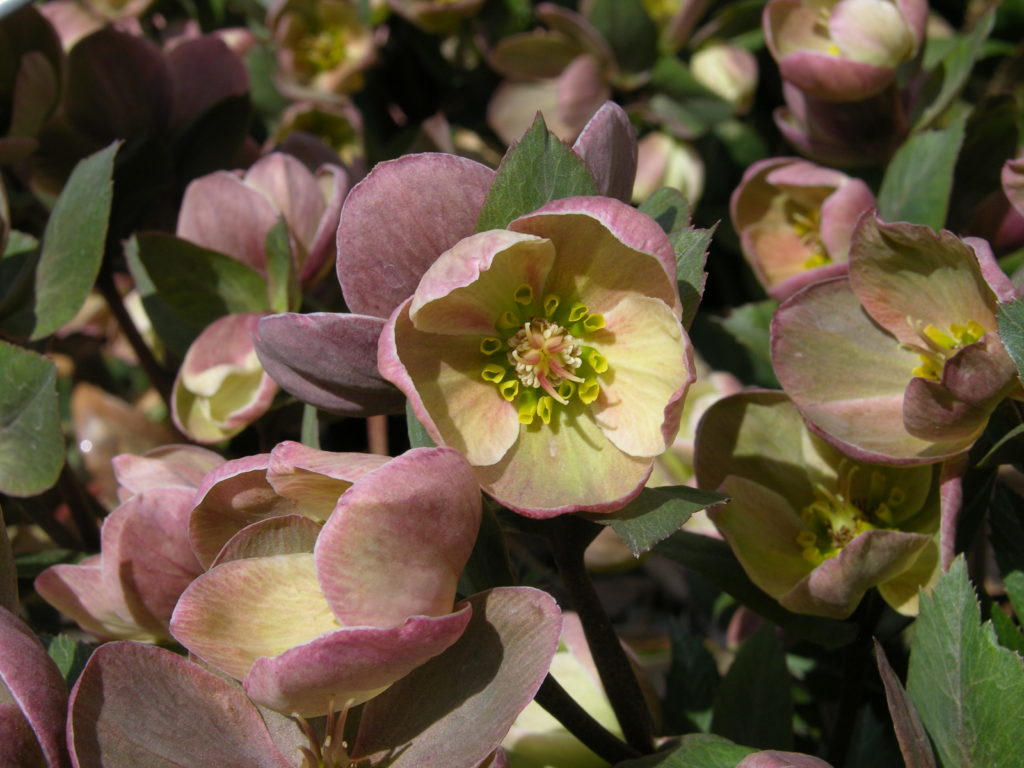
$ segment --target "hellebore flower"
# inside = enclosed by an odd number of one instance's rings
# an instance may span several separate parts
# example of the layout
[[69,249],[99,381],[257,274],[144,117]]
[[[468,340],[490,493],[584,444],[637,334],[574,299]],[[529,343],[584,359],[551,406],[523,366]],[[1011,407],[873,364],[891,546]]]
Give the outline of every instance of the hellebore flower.
[[381,336],[379,355],[380,372],[408,395],[414,412],[436,441],[456,448],[467,457],[484,489],[504,504],[528,516],[547,517],[578,510],[605,512],[621,507],[640,491],[656,456],[674,439],[686,390],[694,378],[691,346],[682,325],[672,246],[655,220],[612,198],[584,197],[557,200],[511,222],[508,229],[482,232],[461,241],[439,256],[426,272],[414,294],[394,311]]
[[432,34],[443,34],[453,32],[461,20],[476,16],[483,4],[483,0],[387,0],[392,10],[420,28]]
[[362,89],[364,81],[363,73],[377,58],[377,46],[373,29],[363,23],[356,3],[349,0],[278,0],[269,11],[267,27],[277,44],[278,68],[275,79],[282,93],[296,100],[343,101],[347,96]]
[[[211,485],[190,524],[200,558],[208,562],[210,552],[219,552],[212,568],[193,582],[180,599],[170,625],[173,636],[201,660],[241,682],[250,699],[281,712],[317,716],[368,700],[458,640],[471,616],[468,604],[452,610],[458,578],[475,541],[481,512],[479,488],[464,459],[450,448],[414,449],[371,470],[362,458],[286,446],[284,450],[298,452],[302,460],[289,472],[266,480],[279,485],[282,495],[252,487],[252,472],[222,473],[222,481]],[[219,520],[203,506],[234,493],[250,509],[234,510],[234,519]],[[215,542],[248,517],[257,521],[240,529],[221,549]],[[346,490],[340,481],[348,461],[356,462],[356,478]],[[327,514],[321,529],[314,520]]]
[[[243,173],[217,172],[194,180],[186,190],[177,227],[178,237],[232,258],[249,267],[268,281],[267,309],[271,306],[270,292],[281,293],[280,286],[270,285],[266,241],[271,230],[282,217],[288,229],[292,263],[290,267],[300,288],[309,286],[321,278],[335,258],[334,234],[349,180],[339,166],[325,165],[314,175],[300,161],[282,153],[271,153]],[[235,435],[267,411],[277,391],[276,383],[263,369],[251,340],[262,314],[250,313],[224,316],[213,322],[193,341],[175,381],[172,398],[172,414],[176,427],[198,442],[213,443]]]
[[897,67],[915,56],[924,38],[928,9],[927,0],[771,0],[765,8],[762,17],[766,44],[779,66],[782,77],[811,96],[825,101],[844,102],[859,101],[878,94],[894,81]]
[[696,471],[699,487],[726,492],[733,500],[708,512],[753,582],[791,611],[844,619],[852,613],[867,590],[875,586],[892,607],[905,614],[916,615],[918,588],[929,584],[939,570],[938,532],[940,513],[939,472],[935,466],[894,467],[868,464],[849,458],[809,431],[784,392],[748,391],[722,399],[707,411],[698,429]]
[[854,232],[849,261],[849,277],[815,283],[780,305],[772,322],[772,360],[780,383],[815,431],[858,460],[903,464],[940,461],[966,451],[981,434],[993,409],[1008,395],[1021,396],[1015,368],[997,334],[996,311],[998,302],[1015,298],[1011,283],[998,267],[986,242],[905,223],[888,224],[866,214]]
[[171,640],[168,626],[177,598],[190,582],[204,571],[192,551],[188,535],[188,521],[196,491],[206,474],[224,462],[219,455],[195,446],[165,446],[138,456],[123,454],[113,459],[122,503],[105,519],[101,532],[101,553],[79,563],[50,566],[35,579],[35,587],[40,596],[92,634],[104,639]]
[[29,627],[6,608],[0,606],[0,697],[0,765],[4,768],[63,768],[68,765],[64,734],[68,697],[66,685],[55,664]]
[[691,72],[697,81],[732,105],[736,113],[741,115],[747,113],[751,108],[758,81],[758,68],[757,61],[753,54],[741,47],[730,43],[719,43],[715,42],[703,47],[693,54],[690,61]]
[[739,235],[743,253],[762,287],[774,298],[781,300],[811,282],[844,273],[854,227],[862,213],[875,207],[874,197],[865,182],[796,158],[773,158],[759,161],[748,168],[730,200],[730,213],[733,225]]
[[[386,319],[416,288],[422,276],[439,255],[475,232],[480,213],[495,177],[495,171],[473,160],[441,153],[421,153],[379,163],[348,195],[339,221],[337,274],[349,313],[278,314],[261,320],[255,341],[258,354],[267,371],[290,393],[327,411],[358,416],[401,411],[406,400],[391,383],[381,377],[377,362],[378,340]],[[628,200],[636,168],[636,138],[628,116],[618,105],[608,102],[595,113],[572,148],[594,176],[598,193]],[[418,194],[416,190],[430,188],[431,195]]]

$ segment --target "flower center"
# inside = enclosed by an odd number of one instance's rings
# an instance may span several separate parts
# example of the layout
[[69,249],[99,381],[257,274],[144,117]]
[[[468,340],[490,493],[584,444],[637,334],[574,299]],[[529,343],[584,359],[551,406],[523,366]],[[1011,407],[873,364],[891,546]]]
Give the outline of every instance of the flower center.
[[291,715],[306,737],[308,745],[299,747],[303,760],[300,768],[357,768],[362,763],[353,763],[348,756],[348,746],[343,737],[347,711],[335,712],[332,704],[326,717],[322,735],[318,733],[306,719],[298,715]]
[[978,341],[986,334],[986,329],[973,320],[968,322],[966,326],[951,324],[945,332],[930,323],[922,328],[920,321],[914,321],[908,318],[908,323],[914,328],[923,344],[903,344],[904,348],[917,352],[921,364],[912,370],[913,376],[940,381],[946,360],[960,349]]
[[826,249],[820,233],[821,215],[820,208],[806,208],[791,201],[787,206],[786,214],[791,227],[802,243],[813,254],[802,263],[803,269],[807,270],[828,264],[833,262]]
[[501,313],[494,326],[501,336],[487,336],[481,341],[480,352],[490,359],[481,369],[481,378],[494,384],[505,401],[516,403],[520,422],[530,426],[538,416],[544,424],[550,424],[557,405],[568,406],[574,397],[587,406],[596,400],[600,392],[599,376],[607,372],[608,364],[603,356],[583,341],[586,336],[604,327],[603,315],[592,313],[581,302],[566,302],[552,293],[536,303],[531,286],[522,284],[512,293],[512,309]]
[[869,530],[894,528],[896,523],[907,516],[901,508],[907,500],[905,492],[897,486],[887,486],[886,477],[880,472],[872,470],[868,489],[857,494],[853,487],[853,480],[861,468],[845,460],[840,464],[837,488],[832,491],[819,483],[814,489],[814,500],[800,512],[803,528],[795,539],[801,547],[803,558],[815,566],[835,556],[858,535]]

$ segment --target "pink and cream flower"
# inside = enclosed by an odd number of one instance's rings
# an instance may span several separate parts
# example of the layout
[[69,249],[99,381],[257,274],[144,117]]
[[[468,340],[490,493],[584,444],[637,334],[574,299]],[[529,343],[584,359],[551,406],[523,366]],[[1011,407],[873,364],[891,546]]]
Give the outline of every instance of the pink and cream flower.
[[484,489],[504,504],[531,517],[549,517],[572,511],[612,512],[635,496],[649,475],[654,460],[674,439],[686,391],[694,377],[691,346],[682,325],[673,248],[655,220],[616,200],[597,196],[556,200],[510,223],[508,229],[485,231],[463,239],[442,254],[426,272],[414,294],[394,311],[382,333],[378,358],[382,374],[407,395],[416,414],[434,439],[465,454]]

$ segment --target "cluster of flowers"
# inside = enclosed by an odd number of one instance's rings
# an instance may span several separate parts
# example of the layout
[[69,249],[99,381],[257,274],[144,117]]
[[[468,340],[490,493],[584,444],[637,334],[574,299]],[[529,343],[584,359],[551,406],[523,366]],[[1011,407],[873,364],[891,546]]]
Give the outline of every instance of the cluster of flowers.
[[[753,582],[790,611],[845,620],[871,588],[907,616],[954,554],[946,519],[957,514],[961,461],[1006,398],[1024,399],[1024,387],[997,330],[998,307],[1019,295],[983,239],[880,218],[866,182],[810,160],[778,156],[753,163],[731,197],[731,218],[750,269],[777,306],[771,324],[771,359],[782,390],[740,389],[734,382],[695,405],[697,371],[671,231],[636,207],[688,149],[677,137],[652,132],[638,144],[630,116],[607,96],[637,86],[633,71],[578,13],[542,3],[543,33],[508,37],[491,54],[504,81],[487,110],[496,133],[512,143],[540,107],[598,194],[558,197],[487,228],[500,170],[454,153],[424,152],[381,162],[365,174],[359,160],[321,163],[324,147],[298,134],[291,153],[238,149],[244,171],[200,173],[185,186],[174,237],[165,243],[212,252],[245,268],[258,288],[260,310],[225,313],[190,341],[171,393],[172,421],[188,439],[210,445],[232,438],[269,411],[280,390],[325,411],[360,418],[408,410],[435,443],[394,457],[330,452],[284,441],[267,453],[230,460],[197,445],[172,445],[114,460],[119,505],[103,522],[100,554],[41,572],[36,592],[90,634],[109,642],[95,652],[70,693],[31,631],[0,604],[0,732],[16,765],[142,765],[158,753],[213,764],[304,766],[501,766],[501,741],[542,684],[558,648],[563,616],[550,594],[527,587],[503,587],[459,598],[459,580],[478,538],[483,491],[507,509],[531,519],[618,512],[639,496],[667,449],[692,467],[692,483],[730,497],[709,514]],[[187,30],[162,51],[131,30],[53,3],[21,16],[27,56],[16,87],[50,83],[53,101],[37,114],[18,113],[0,143],[0,161],[32,160],[35,189],[56,191],[67,174],[47,156],[61,141],[88,150],[136,130],[123,120],[152,120],[151,130],[176,147],[211,107],[249,89],[238,55],[245,35],[213,37]],[[850,166],[887,157],[906,131],[864,132],[880,113],[903,126],[928,11],[925,0],[771,0],[763,11],[764,37],[784,80],[785,107],[776,114],[777,127],[801,153],[825,164]],[[348,101],[386,40],[350,3],[283,1],[266,22],[279,50],[278,88],[299,102],[284,122],[293,127],[328,114],[335,127],[355,122]],[[117,107],[117,82],[91,100],[56,82],[68,55],[72,73],[98,68],[113,47],[153,76],[152,110],[144,118]],[[693,58],[692,72],[742,114],[753,94],[757,65],[744,49],[716,43]],[[480,11],[481,1],[392,1],[392,9],[427,31],[444,31]],[[346,312],[299,313],[301,303],[335,264]],[[704,5],[685,4],[662,20],[662,49],[678,50]],[[1024,216],[1024,159],[1004,165],[1003,195]],[[740,766],[825,765],[814,758],[763,751]],[[334,715],[369,701],[356,727]],[[141,644],[180,643],[192,659]],[[208,65],[219,77],[199,87],[190,79]],[[324,716],[328,732],[316,733],[304,720]],[[501,668],[475,676],[480,657]],[[140,676],[160,695],[140,693]]]

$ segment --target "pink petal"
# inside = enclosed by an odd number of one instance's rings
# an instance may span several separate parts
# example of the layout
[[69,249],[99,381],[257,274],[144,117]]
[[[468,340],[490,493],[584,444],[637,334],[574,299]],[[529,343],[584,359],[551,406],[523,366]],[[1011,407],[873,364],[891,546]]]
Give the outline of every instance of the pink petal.
[[825,101],[844,102],[854,102],[867,99],[880,93],[894,80],[896,70],[892,67],[874,65],[812,51],[797,51],[787,55],[779,62],[780,72],[784,78],[811,96]]
[[310,717],[326,714],[329,709],[340,710],[367,700],[456,642],[470,620],[472,609],[464,605],[460,611],[439,617],[410,616],[401,626],[385,629],[373,627],[354,627],[335,630],[273,658],[261,657],[253,665],[244,682],[246,694],[255,701],[274,710]]
[[664,302],[646,297],[627,297],[605,313],[605,327],[585,339],[610,362],[610,374],[602,378],[601,392],[593,406],[595,418],[609,440],[621,450],[633,456],[656,456],[662,453],[676,437],[684,397],[689,386],[695,379],[692,347],[678,320]]
[[307,517],[299,515],[285,515],[271,518],[250,524],[231,537],[221,550],[210,569],[229,561],[283,554],[311,553],[322,526]]
[[205,36],[194,39],[182,41],[165,55],[173,84],[173,107],[170,122],[172,132],[179,132],[210,109],[229,97],[247,95],[249,91],[249,80],[246,68],[241,58],[216,36]]
[[34,583],[36,592],[46,601],[77,623],[83,630],[103,639],[129,639],[154,640],[165,633],[160,632],[155,636],[150,632],[142,630],[134,620],[125,604],[124,596],[120,592],[112,594],[107,591],[100,564],[100,557],[96,556],[76,565],[62,564],[49,567],[37,576]]
[[422,275],[438,256],[461,239],[473,233],[482,207],[495,173],[481,164],[457,156],[427,153],[407,156],[378,164],[350,193],[342,210],[338,233],[338,276],[348,308],[355,313],[386,318],[401,301],[412,294]]
[[556,82],[557,102],[555,111],[544,113],[549,129],[561,140],[567,142],[574,141],[595,113],[611,96],[611,90],[608,84],[602,63],[591,55],[584,54],[574,59],[561,74]]
[[153,449],[140,456],[129,454],[117,455],[112,461],[115,474],[121,491],[131,494],[168,487],[198,488],[206,474],[224,462],[223,457],[212,451],[193,445],[170,445]]
[[13,703],[30,727],[49,768],[59,768],[68,764],[63,736],[65,715],[67,704],[67,689],[60,672],[31,630],[19,619],[4,608],[0,607],[0,672],[0,685],[9,692],[11,698],[4,697],[7,703]]
[[607,101],[597,110],[586,124],[573,146],[574,150],[584,161],[596,179],[598,194],[616,198],[626,202],[630,201],[634,179],[636,175],[638,158],[636,132],[628,116],[622,108],[613,102]]
[[95,650],[72,691],[67,733],[76,768],[208,768],[212,765],[244,765],[254,768],[288,768],[293,764],[279,752],[259,712],[238,688],[167,650],[130,643],[112,643]]
[[483,380],[479,374],[487,359],[480,351],[480,336],[445,336],[420,332],[413,325],[407,314],[408,303],[396,310],[381,336],[379,355],[381,373],[406,394],[417,417],[436,442],[452,446],[465,455],[470,463],[477,466],[494,464],[505,455],[520,433],[516,408],[500,396],[494,384]]
[[547,290],[563,296],[579,295],[592,312],[604,312],[626,295],[644,295],[660,299],[678,311],[680,306],[675,279],[676,270],[674,251],[664,232],[652,218],[617,200],[598,197],[578,197],[555,200],[509,224],[511,230],[548,238],[554,243],[557,257]]
[[267,372],[286,391],[322,410],[349,416],[363,416],[401,411],[405,398],[378,372],[377,347],[384,319],[363,315],[322,313],[303,315],[289,313],[269,316],[261,319],[254,337],[254,344],[260,360]]
[[479,487],[466,460],[451,448],[419,448],[407,452],[357,481],[340,500],[335,511],[325,525],[315,549],[317,569],[325,597],[344,626],[365,625],[384,628],[400,626],[409,616],[440,616],[451,612],[460,575],[472,549],[480,523],[481,501]]
[[555,257],[555,252],[550,241],[505,230],[492,230],[467,237],[439,256],[423,276],[409,307],[409,315],[417,330],[438,334],[475,334],[482,336],[494,334],[496,321],[503,308],[514,307],[513,296],[521,284],[530,286],[533,297],[543,297],[547,277]]
[[325,197],[316,179],[303,163],[291,156],[280,152],[275,152],[265,156],[258,161],[245,173],[244,183],[264,194],[280,214],[284,216],[290,235],[298,246],[299,253],[295,254],[297,267],[303,270],[321,220],[327,209]]

